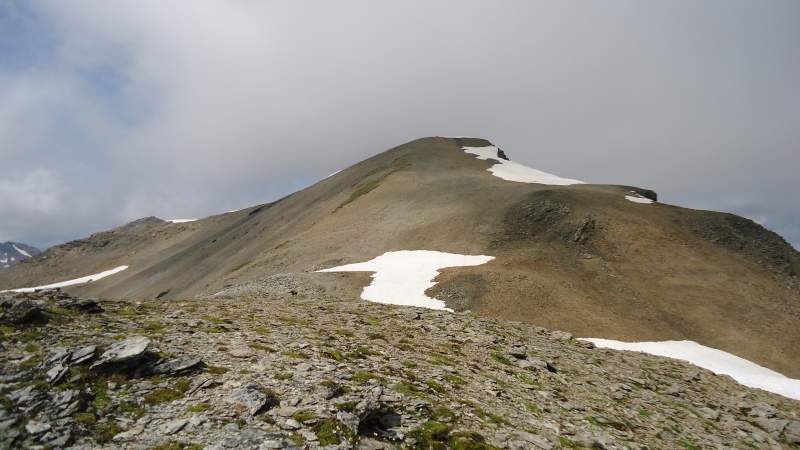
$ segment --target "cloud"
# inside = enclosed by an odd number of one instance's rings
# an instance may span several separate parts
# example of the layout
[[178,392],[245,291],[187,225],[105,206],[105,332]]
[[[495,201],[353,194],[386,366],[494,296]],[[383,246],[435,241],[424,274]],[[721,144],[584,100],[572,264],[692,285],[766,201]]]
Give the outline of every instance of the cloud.
[[142,216],[197,217],[274,199],[381,150],[424,135],[472,135],[490,138],[518,161],[563,176],[597,182],[633,184],[656,188],[664,200],[679,204],[768,217],[768,225],[800,243],[800,204],[788,193],[797,190],[795,169],[799,166],[800,118],[800,58],[795,50],[800,34],[793,20],[800,8],[793,0],[771,2],[769,7],[736,1],[689,3],[624,1],[607,4],[510,0],[504,7],[482,1],[378,3],[374,2],[138,1],[40,0],[33,2],[4,2],[0,10],[0,51],[11,56],[0,61],[0,157],[6,172],[23,173],[45,168],[60,182],[64,212],[59,226],[45,219],[46,214],[17,206],[4,212],[34,226],[5,231],[15,239],[45,245],[76,237]]

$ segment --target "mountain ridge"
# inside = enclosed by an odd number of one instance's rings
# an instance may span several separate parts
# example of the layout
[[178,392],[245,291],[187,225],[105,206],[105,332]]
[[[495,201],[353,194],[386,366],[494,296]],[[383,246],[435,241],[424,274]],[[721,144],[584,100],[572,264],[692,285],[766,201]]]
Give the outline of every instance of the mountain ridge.
[[[170,223],[153,217],[50,250],[21,269],[0,274],[0,289],[35,286],[129,265],[129,270],[88,285],[68,288],[78,294],[117,298],[160,298],[164,300],[210,296],[224,290],[255,283],[281,273],[305,274],[330,267],[367,261],[391,250],[432,250],[469,255],[494,255],[495,260],[483,266],[442,269],[429,293],[455,309],[570,331],[579,336],[640,341],[689,339],[733,353],[791,376],[800,376],[797,322],[800,315],[799,254],[780,237],[749,220],[721,213],[692,210],[659,203],[654,191],[626,186],[583,184],[556,186],[502,180],[489,170],[498,162],[480,160],[462,148],[492,146],[481,138],[431,138],[414,140],[367,159],[309,187],[274,202],[185,223]],[[330,275],[332,282],[355,275]],[[650,201],[635,202],[629,196]]]

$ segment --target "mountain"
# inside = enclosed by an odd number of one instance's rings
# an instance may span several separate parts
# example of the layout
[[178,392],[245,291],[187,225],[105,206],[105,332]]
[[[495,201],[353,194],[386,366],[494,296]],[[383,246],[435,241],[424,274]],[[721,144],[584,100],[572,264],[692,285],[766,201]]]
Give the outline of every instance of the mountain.
[[800,254],[776,234],[747,219],[724,213],[688,209],[658,202],[656,193],[638,187],[588,184],[523,167],[483,139],[434,137],[416,140],[377,155],[278,201],[190,222],[174,223],[152,217],[52,248],[25,264],[0,273],[0,289],[46,285],[124,267],[113,275],[68,289],[75,294],[110,298],[179,300],[196,297],[257,296],[285,287],[332,292],[359,274],[314,272],[324,269],[372,261],[388,252],[418,250],[491,257],[481,264],[442,269],[434,284],[418,284],[447,308],[568,331],[576,336],[624,341],[691,341],[738,356],[792,377],[800,377],[800,282]]
[[41,253],[39,249],[29,245],[13,242],[0,243],[0,270],[8,268]]

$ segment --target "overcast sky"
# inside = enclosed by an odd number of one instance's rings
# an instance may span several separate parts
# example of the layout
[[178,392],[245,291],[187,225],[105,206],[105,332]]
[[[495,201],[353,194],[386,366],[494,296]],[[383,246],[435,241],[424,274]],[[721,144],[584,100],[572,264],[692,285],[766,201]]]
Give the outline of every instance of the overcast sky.
[[45,247],[149,215],[165,218],[194,218],[273,200],[373,154],[418,137],[431,135],[487,137],[519,162],[566,177],[597,183],[629,184],[658,190],[661,200],[682,206],[734,212],[757,220],[800,247],[800,1],[670,0],[660,1],[322,1],[0,0],[0,241],[13,240]]

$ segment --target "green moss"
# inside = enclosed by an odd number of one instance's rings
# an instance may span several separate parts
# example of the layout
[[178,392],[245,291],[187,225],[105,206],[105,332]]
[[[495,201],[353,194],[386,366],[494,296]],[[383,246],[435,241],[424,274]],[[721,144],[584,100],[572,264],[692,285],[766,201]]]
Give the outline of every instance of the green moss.
[[199,444],[191,443],[188,444],[177,441],[172,440],[165,443],[155,446],[150,450],[201,450],[205,447]]
[[26,345],[25,344],[24,351],[31,353],[35,353],[40,351],[40,349],[41,349],[39,345],[32,343],[30,343]]
[[289,372],[281,372],[275,375],[275,379],[282,380],[292,380],[294,376],[293,373]]
[[353,443],[356,437],[352,431],[335,419],[329,418],[321,421],[315,426],[314,430],[319,441],[319,446],[336,445],[340,444],[343,440],[348,443]]
[[335,406],[338,411],[352,412],[355,408],[358,403],[359,402],[353,401],[347,401],[345,402],[337,403]]
[[106,422],[101,424],[96,424],[94,431],[93,436],[96,442],[100,444],[111,442],[112,438],[123,431],[119,426],[116,421],[111,418]]
[[421,392],[414,384],[406,382],[399,382],[394,386],[394,390],[399,393],[406,395],[418,396],[422,394]]
[[85,426],[91,426],[95,424],[97,420],[95,414],[92,412],[86,411],[88,412],[84,412],[78,413],[72,416],[75,421],[76,422]]
[[249,343],[248,346],[254,349],[270,352],[268,353],[274,353],[277,351],[273,348],[259,343]]
[[438,421],[445,422],[453,422],[457,419],[454,411],[444,406],[440,406],[435,408],[432,412],[432,418]]
[[382,178],[378,178],[380,179],[375,179],[364,182],[357,186],[355,190],[351,193],[350,197],[341,204],[336,208],[337,210],[351,203],[356,200],[360,197],[367,194],[378,187],[381,184]]
[[446,390],[445,389],[442,385],[437,382],[433,380],[426,380],[425,383],[429,388],[438,393],[442,393]]
[[124,401],[118,405],[116,409],[119,413],[127,415],[137,419],[143,416],[145,411],[141,406],[135,403],[128,401]]
[[419,450],[443,450],[449,448],[450,427],[443,423],[436,421],[427,421],[419,428],[410,432],[409,437],[413,438],[416,442],[411,448]]
[[503,353],[499,352],[492,352],[491,355],[492,359],[493,359],[498,362],[505,365],[511,365],[512,363]]
[[23,343],[42,339],[43,333],[37,329],[29,329],[16,336],[16,340]]
[[289,437],[290,440],[296,445],[300,447],[304,447],[306,443],[306,440],[301,434],[297,433],[292,433]]
[[148,321],[143,324],[142,328],[148,333],[157,334],[163,332],[166,327],[166,325],[161,322],[157,321]]
[[329,350],[324,350],[321,352],[321,356],[340,362],[345,360],[345,357],[340,351],[332,349],[327,349]]
[[270,330],[267,328],[263,326],[258,326],[253,328],[253,331],[260,335],[265,336],[270,334]]
[[282,355],[292,358],[297,359],[308,359],[309,357],[305,354],[300,352],[294,351],[287,351],[282,353]]
[[525,406],[528,411],[532,413],[537,414],[541,412],[540,408],[535,404],[531,402],[527,401],[526,400],[525,405]]
[[383,382],[384,380],[383,378],[373,373],[365,371],[358,371],[353,374],[352,381],[358,383],[362,384],[366,384],[370,380],[374,379],[380,381],[378,382]]
[[101,377],[95,381],[92,390],[94,397],[92,401],[92,406],[95,410],[100,412],[104,411],[108,408],[111,403],[111,399],[108,394],[107,389],[107,381],[105,377]]
[[698,446],[693,444],[682,440],[677,442],[678,445],[688,450],[701,450],[701,447]]
[[472,432],[463,432],[461,433],[454,433],[450,436],[449,443],[449,448],[456,450],[499,450],[499,448],[490,445],[485,442],[485,438],[480,434]]
[[198,403],[193,405],[190,405],[187,409],[188,412],[197,413],[203,412],[208,410],[211,406],[207,403],[203,402],[202,403]]
[[456,360],[445,355],[437,353],[429,353],[430,360],[433,364],[442,365],[455,366],[459,366]]
[[39,366],[42,361],[41,355],[35,355],[22,362],[18,367],[25,370],[32,369]]
[[230,369],[225,367],[219,366],[207,366],[206,370],[210,373],[212,374],[219,375],[227,373]]
[[144,402],[149,405],[155,405],[163,403],[171,402],[183,397],[185,390],[182,391],[173,387],[167,387],[165,388],[158,388],[147,394],[144,398]]
[[303,423],[307,421],[313,420],[317,418],[316,414],[312,411],[308,410],[302,410],[295,412],[291,417],[298,422]]

